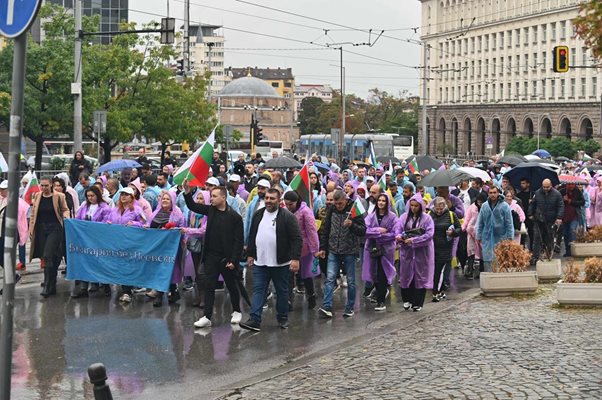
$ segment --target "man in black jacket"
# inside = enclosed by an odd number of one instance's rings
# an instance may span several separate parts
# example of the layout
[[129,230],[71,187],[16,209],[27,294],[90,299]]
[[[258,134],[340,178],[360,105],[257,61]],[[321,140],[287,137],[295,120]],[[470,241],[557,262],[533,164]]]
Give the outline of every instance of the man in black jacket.
[[327,276],[324,286],[324,296],[323,305],[319,310],[320,314],[332,319],[332,297],[337,275],[341,264],[346,269],[347,277],[347,302],[343,317],[350,317],[354,315],[355,294],[356,290],[355,283],[355,274],[356,260],[360,246],[360,237],[365,235],[366,229],[363,215],[351,216],[354,202],[348,199],[342,190],[336,189],[333,194],[334,206],[328,209],[322,227],[320,238],[320,257],[323,258],[328,252]]
[[559,227],[562,225],[562,221],[564,214],[564,204],[562,195],[552,186],[552,182],[548,179],[544,179],[542,183],[542,187],[536,191],[529,206],[529,217],[533,220],[539,231],[538,240],[534,241],[533,257],[532,261],[538,261],[543,246],[545,251],[549,253],[547,256],[552,256],[554,250],[553,246],[554,236],[552,229],[554,226]]
[[211,320],[215,296],[215,290],[220,273],[223,277],[227,288],[229,292],[233,310],[231,324],[239,324],[242,317],[240,306],[240,295],[237,284],[238,274],[236,270],[243,248],[243,224],[241,216],[227,205],[227,193],[224,187],[215,187],[211,192],[211,206],[194,202],[193,193],[186,179],[183,183],[185,193],[184,198],[188,209],[193,212],[207,216],[206,234],[204,239],[202,260],[204,264],[204,271],[206,278],[206,285],[204,305],[204,316],[193,324],[198,328],[206,328],[211,327]]
[[247,264],[249,268],[253,267],[253,280],[254,284],[250,317],[246,322],[239,324],[243,328],[258,332],[260,328],[263,307],[270,280],[272,281],[276,290],[276,300],[277,318],[280,328],[284,329],[288,327],[288,290],[290,271],[294,273],[298,271],[302,247],[301,234],[296,217],[286,209],[279,207],[281,194],[276,188],[268,189],[264,199],[266,206],[255,213],[252,220],[247,248]]

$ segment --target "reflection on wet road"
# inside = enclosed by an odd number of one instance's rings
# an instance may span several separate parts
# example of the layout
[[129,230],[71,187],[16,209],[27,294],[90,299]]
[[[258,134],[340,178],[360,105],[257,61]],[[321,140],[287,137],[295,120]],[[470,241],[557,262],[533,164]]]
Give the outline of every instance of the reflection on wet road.
[[[227,293],[218,291],[212,329],[194,330],[192,323],[202,315],[202,309],[192,307],[192,293],[186,293],[180,304],[155,308],[141,295],[125,307],[115,302],[115,292],[110,300],[99,293],[83,299],[69,299],[70,282],[60,281],[59,295],[46,299],[40,299],[38,282],[35,276],[29,276],[25,285],[18,287],[15,302],[15,323],[12,394],[14,399],[93,399],[92,388],[87,381],[87,368],[91,363],[102,362],[107,368],[111,388],[115,399],[143,398],[166,399],[211,398],[220,389],[269,371],[301,356],[315,354],[372,332],[373,327],[384,321],[410,321],[420,316],[414,313],[399,314],[401,310],[397,295],[394,290],[386,313],[373,312],[373,305],[360,298],[362,290],[358,290],[355,318],[343,319],[342,314],[346,292],[344,288],[335,292],[335,317],[331,320],[320,319],[316,310],[308,310],[303,295],[296,295],[294,311],[290,315],[290,328],[282,332],[276,324],[273,298],[265,311],[261,333],[254,334],[229,324],[231,310]],[[478,286],[478,282],[468,282],[456,277],[452,282],[451,298],[469,288]],[[424,310],[440,308],[445,305],[428,303]]]

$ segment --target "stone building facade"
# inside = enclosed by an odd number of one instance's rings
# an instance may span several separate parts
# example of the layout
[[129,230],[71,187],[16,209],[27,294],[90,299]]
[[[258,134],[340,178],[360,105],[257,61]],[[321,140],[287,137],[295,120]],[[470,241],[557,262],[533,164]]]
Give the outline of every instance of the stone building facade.
[[[598,68],[589,68],[596,64],[582,40],[578,37],[572,21],[578,14],[580,0],[422,0],[422,40],[426,45],[427,68],[423,69],[427,83],[426,103],[427,109],[428,151],[432,154],[446,153],[484,155],[499,153],[513,136],[548,137],[592,138],[602,142],[600,97],[601,89],[598,80]],[[569,49],[569,64],[572,68],[566,73],[556,73],[552,71],[553,47],[565,44]]]

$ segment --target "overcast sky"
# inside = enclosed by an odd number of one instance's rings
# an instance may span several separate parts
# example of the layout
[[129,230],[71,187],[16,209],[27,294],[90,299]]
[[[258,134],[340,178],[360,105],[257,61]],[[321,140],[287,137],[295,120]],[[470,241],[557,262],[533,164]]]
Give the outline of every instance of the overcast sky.
[[[420,2],[416,0],[304,0],[295,1],[249,0],[256,4],[326,21],[322,22],[303,18],[231,0],[191,0],[190,18],[192,23],[224,25],[225,47],[225,67],[292,67],[296,84],[305,83],[331,84],[336,89],[340,88],[339,50],[321,48],[308,43],[313,42],[322,44],[347,42],[358,43],[373,42],[380,31],[384,29],[384,34],[401,39],[419,39],[420,31],[416,33],[412,28],[420,26]],[[346,69],[346,92],[366,97],[369,89],[376,87],[394,94],[406,89],[415,94],[419,94],[419,70],[400,66],[404,65],[414,67],[420,65],[420,46],[382,36],[372,47],[345,45],[345,49],[368,57],[345,53],[343,62]],[[167,0],[130,0],[130,21],[143,23],[161,18],[150,14],[167,15]],[[175,21],[177,28],[183,24],[184,0],[169,0],[170,16],[180,19]],[[352,28],[373,29],[372,39],[365,33],[346,29],[326,22],[344,25]],[[232,30],[228,28],[294,39],[305,43],[262,36]],[[261,19],[253,16],[275,19],[282,22]],[[322,29],[329,29],[327,37]]]

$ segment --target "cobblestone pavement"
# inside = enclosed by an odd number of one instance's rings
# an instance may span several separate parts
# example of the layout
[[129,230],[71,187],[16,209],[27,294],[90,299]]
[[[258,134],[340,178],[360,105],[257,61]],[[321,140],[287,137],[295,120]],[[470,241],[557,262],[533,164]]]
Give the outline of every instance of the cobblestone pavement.
[[323,356],[308,364],[267,380],[231,392],[221,398],[225,400],[246,399],[438,399],[457,398],[480,399],[602,399],[602,309],[572,308],[565,309],[555,306],[555,292],[551,285],[542,286],[538,295],[526,297],[488,298],[473,298],[408,328],[390,333]]

